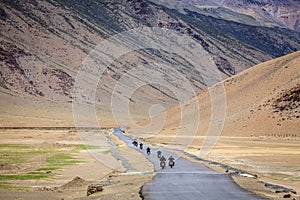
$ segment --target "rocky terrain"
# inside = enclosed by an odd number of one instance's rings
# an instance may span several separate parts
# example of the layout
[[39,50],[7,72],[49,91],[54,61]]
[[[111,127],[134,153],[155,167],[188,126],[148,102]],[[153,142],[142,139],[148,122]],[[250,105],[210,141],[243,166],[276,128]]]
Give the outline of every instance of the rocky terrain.
[[[295,125],[300,121],[299,107],[299,50],[298,52],[260,64],[228,79],[219,84],[224,85],[224,96],[220,95],[215,97],[226,102],[226,109],[224,125],[222,131],[222,135],[251,136],[265,136],[288,137],[299,137],[299,126]],[[166,121],[167,122],[161,132],[167,134],[175,133],[178,130],[189,130],[189,127],[193,127],[193,121],[189,121],[184,127],[180,127],[179,125],[182,118],[196,118],[197,111],[195,111],[194,101],[190,100],[183,105],[177,105],[169,110],[165,113],[169,116]],[[199,123],[197,134],[204,135],[208,133],[208,127],[215,123],[219,123],[218,116],[213,116],[211,106],[213,107],[210,97],[213,94],[212,89],[201,92],[197,97],[199,104],[199,108],[202,116]],[[181,109],[185,112],[180,113]]]
[[278,114],[281,116],[285,116],[288,118],[283,117],[282,120],[289,120],[292,118],[300,118],[300,86],[298,83],[296,86],[285,91],[283,91],[279,94],[277,99],[274,101],[273,106],[273,112]]
[[299,22],[300,18],[299,12],[300,6],[299,1],[295,0],[245,0],[241,1],[237,0],[207,0],[185,0],[183,1],[159,1],[164,5],[180,10],[184,7],[188,7],[190,5],[198,8],[197,11],[206,15],[212,16],[229,20],[251,24],[258,24],[270,26],[277,26],[291,29],[299,32],[300,30]]
[[[295,0],[242,0],[207,0],[160,1],[148,0],[25,0],[0,0],[0,124],[1,130],[0,159],[0,199],[75,199],[140,199],[139,193],[141,185],[152,179],[153,165],[142,155],[129,148],[105,128],[125,124],[115,120],[122,110],[111,110],[128,106],[131,113],[130,120],[138,122],[139,130],[128,127],[126,133],[148,144],[155,144],[199,159],[202,149],[207,149],[207,165],[223,173],[225,169],[214,164],[221,163],[229,169],[236,169],[254,174],[256,178],[236,178],[242,187],[271,199],[282,199],[284,195],[271,189],[266,192],[264,182],[291,188],[299,194],[299,132],[299,77],[300,55],[299,2]],[[122,50],[122,45],[135,46],[144,37],[142,44],[150,38],[164,45],[159,36],[145,31],[143,37],[129,39],[116,34],[142,27],[154,27],[171,30],[195,42],[202,51],[197,57],[199,66],[187,58],[184,50],[176,53],[163,49],[145,48],[129,52],[115,59],[104,71],[96,83],[94,70],[84,65],[99,46],[108,41],[120,42],[110,47]],[[74,88],[79,86],[77,76],[84,66],[87,70],[86,78],[82,85],[92,84],[90,89],[78,95],[84,100],[82,110],[88,105],[93,108],[92,112],[75,112],[72,103],[76,98]],[[92,120],[94,112],[105,135],[88,128],[85,133],[90,137],[81,138],[75,129],[74,115],[80,115],[78,121]],[[220,84],[216,86],[205,81],[205,76],[199,72],[211,72],[215,70],[220,73]],[[101,184],[103,180],[114,184],[105,186],[102,191],[86,197],[88,184]],[[217,133],[221,130],[215,144],[203,145],[206,133]],[[97,146],[82,145],[84,139],[91,139]],[[195,92],[193,97],[186,95],[188,84]],[[136,171],[126,170],[125,158]],[[110,56],[110,52],[100,49],[100,53]],[[180,99],[174,91],[179,91],[184,97]],[[95,94],[89,94],[94,85],[96,89]],[[176,48],[180,42],[175,41],[172,47]],[[169,87],[158,84],[163,80]],[[97,161],[90,151],[99,157]],[[118,107],[114,103],[113,98],[117,99]],[[293,193],[291,198],[299,198]],[[223,111],[223,115],[215,115]],[[148,84],[149,76],[152,82]]]
[[[197,11],[196,7],[187,6],[178,11],[163,5],[148,1],[140,0],[114,1],[71,1],[39,0],[26,2],[2,0],[0,9],[1,35],[0,51],[1,55],[1,92],[3,109],[12,116],[16,114],[14,106],[33,107],[38,107],[42,110],[50,105],[56,108],[61,106],[67,116],[71,113],[70,107],[72,100],[72,92],[76,75],[83,61],[100,42],[114,34],[143,26],[150,26],[166,28],[185,34],[199,43],[213,60],[214,67],[219,70],[223,78],[229,77],[261,62],[296,51],[300,49],[300,34],[289,29],[259,25],[256,18],[251,18],[253,23],[239,22],[230,21],[225,17],[207,15]],[[99,115],[103,114],[104,118],[111,117],[110,111],[111,97],[115,86],[124,73],[138,65],[155,70],[158,63],[171,66],[185,77],[197,93],[207,86],[194,66],[178,55],[172,55],[168,52],[145,49],[131,53],[114,62],[114,66],[108,67],[101,79],[97,92],[95,101],[99,110]],[[134,96],[128,97],[125,93],[121,94],[122,98],[130,99],[133,115],[140,119],[148,115],[148,110],[154,102],[160,104],[167,108],[179,101],[168,89],[151,85],[147,85],[141,90],[136,91]],[[71,124],[65,118],[61,118],[59,123]],[[54,116],[56,112],[50,109],[48,117]],[[161,70],[160,76],[168,75],[168,71]],[[250,18],[244,14],[237,14],[239,18]],[[131,77],[134,82],[140,80],[135,77]],[[173,84],[179,89],[184,86]],[[7,123],[3,118],[3,126]]]

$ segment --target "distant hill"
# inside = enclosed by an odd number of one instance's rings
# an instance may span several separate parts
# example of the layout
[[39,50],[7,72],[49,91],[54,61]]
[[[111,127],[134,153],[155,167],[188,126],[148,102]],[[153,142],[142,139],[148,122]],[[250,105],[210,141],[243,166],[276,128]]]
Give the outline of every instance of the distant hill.
[[[225,100],[226,109],[226,113],[224,117],[224,126],[221,133],[222,136],[235,136],[239,137],[264,136],[287,138],[299,137],[300,129],[299,125],[300,121],[300,73],[299,69],[300,63],[300,50],[298,52],[266,62],[262,63],[242,72],[239,74],[225,80],[219,84],[224,85],[226,98],[217,95],[216,102]],[[213,126],[219,123],[218,116],[212,116],[211,111],[213,108],[210,95],[211,88],[200,93],[197,98],[185,103],[181,107],[178,105],[168,110],[166,114],[167,116],[165,125],[158,135],[161,136],[176,136],[179,130],[188,135],[196,132],[197,136],[206,136],[209,126]],[[200,117],[198,130],[192,130],[196,122],[190,119],[197,119],[200,112]],[[198,100],[200,109],[198,114],[193,102]],[[183,127],[179,125],[182,119],[186,122]],[[183,109],[184,115],[180,115]]]
[[[0,5],[0,48],[1,64],[0,82],[2,121],[1,126],[25,126],[33,122],[45,126],[54,124],[58,126],[73,125],[71,106],[73,89],[77,73],[83,61],[88,55],[99,43],[115,34],[142,26],[167,28],[187,35],[201,45],[212,59],[214,67],[219,70],[223,78],[229,77],[262,62],[300,50],[300,33],[292,30],[280,27],[270,27],[264,23],[260,23],[258,18],[240,13],[230,13],[243,21],[229,20],[227,16],[199,12],[198,8],[187,3],[180,9],[174,9],[169,6],[163,5],[153,1],[135,0],[117,1],[107,0],[103,1],[89,0],[85,1],[73,0],[58,1],[54,0],[19,1],[15,0],[1,0]],[[207,87],[197,72],[196,67],[179,56],[158,50],[146,49],[140,51],[136,51],[117,60],[104,74],[99,85],[95,99],[98,114],[103,123],[111,125],[115,123],[111,113],[111,96],[116,84],[125,72],[137,66],[156,69],[155,63],[159,63],[172,66],[186,78],[197,93]],[[137,121],[148,117],[148,111],[152,104],[162,104],[166,109],[180,102],[168,89],[150,85],[138,91],[131,97],[121,93],[122,98],[129,99],[131,103],[133,118]],[[183,86],[177,83],[173,85],[180,90]],[[168,71],[161,70],[161,75],[168,74]],[[140,81],[135,77],[131,77],[134,81]],[[57,115],[58,111],[62,114]]]
[[300,32],[300,2],[296,0],[222,0],[189,0],[167,1],[157,1],[166,6],[174,8],[178,10],[182,10],[185,8],[193,9],[200,13],[218,18],[239,22],[249,24],[258,24],[266,26],[277,26],[294,30]]

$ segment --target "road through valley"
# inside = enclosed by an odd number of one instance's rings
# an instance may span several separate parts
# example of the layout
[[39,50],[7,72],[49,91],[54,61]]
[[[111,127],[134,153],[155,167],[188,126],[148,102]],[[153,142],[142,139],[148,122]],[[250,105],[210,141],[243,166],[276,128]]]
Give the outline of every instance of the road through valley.
[[162,148],[161,150],[164,156],[168,159],[171,154],[175,159],[175,166],[171,168],[167,165],[165,169],[161,169],[159,165],[159,160],[156,153],[159,149],[152,149],[150,156],[146,154],[146,146],[141,150],[133,146],[132,139],[122,134],[121,130],[115,129],[115,133],[119,138],[127,143],[130,147],[135,148],[146,156],[154,165],[156,174],[152,181],[144,184],[141,190],[141,195],[144,200],[163,200],[167,199],[178,200],[197,200],[201,199],[206,200],[239,200],[243,199],[248,200],[253,200],[264,199],[246,191],[240,187],[234,182],[229,174],[221,173],[215,171],[203,165],[183,158]]

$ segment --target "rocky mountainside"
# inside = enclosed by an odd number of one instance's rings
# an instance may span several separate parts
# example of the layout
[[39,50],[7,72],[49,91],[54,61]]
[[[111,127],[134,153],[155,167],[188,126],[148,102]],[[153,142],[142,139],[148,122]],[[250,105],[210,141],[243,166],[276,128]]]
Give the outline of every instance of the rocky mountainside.
[[[6,116],[17,114],[12,111],[12,106],[35,107],[41,103],[41,110],[49,104],[56,106],[70,107],[76,76],[84,60],[97,45],[112,35],[143,26],[166,28],[188,36],[202,46],[211,59],[214,67],[221,73],[223,79],[231,76],[264,61],[300,50],[300,34],[295,31],[280,27],[270,27],[260,22],[258,18],[232,11],[230,15],[243,20],[228,20],[227,16],[203,13],[199,11],[200,2],[193,1],[195,5],[182,1],[184,6],[177,9],[165,4],[160,4],[155,1],[135,0],[114,1],[110,0],[99,1],[93,0],[82,1],[76,0],[30,0],[26,1],[8,0],[0,0],[0,13],[1,35],[0,42],[1,70],[0,74],[1,104]],[[115,61],[112,66],[108,67],[102,77],[95,96],[95,100],[86,100],[95,103],[100,115],[109,111],[111,104],[111,95],[114,91],[116,85],[125,74],[136,66],[157,71],[158,63],[172,67],[183,75],[197,93],[204,89],[207,85],[195,67],[183,57],[162,50],[144,49],[132,52]],[[179,102],[179,101],[169,88],[164,88],[157,85],[146,85],[130,96],[123,92],[119,92],[120,97],[129,99],[133,111],[139,119],[148,116],[148,110],[154,103],[160,104],[167,108]],[[183,84],[166,79],[167,83],[182,91]],[[168,70],[162,68],[159,72],[159,78],[170,74]],[[131,75],[132,82],[137,82],[142,79]],[[64,124],[64,118],[58,123]],[[200,59],[209,59],[206,57],[199,57]],[[19,109],[15,109],[19,116]],[[248,8],[248,4],[242,4]],[[65,112],[71,112],[68,108]]]
[[183,7],[197,7],[197,11],[201,13],[219,18],[240,22],[247,23],[251,24],[256,23],[263,25],[272,26],[277,26],[287,28],[289,28],[293,30],[300,31],[300,2],[297,0],[231,0],[181,0],[177,1],[159,1],[167,6],[182,10]]
[[[207,135],[216,136],[211,131],[216,129],[220,122],[224,122],[223,127],[219,129],[222,136],[254,137],[271,137],[288,138],[299,137],[300,107],[300,89],[299,85],[300,75],[299,67],[300,61],[300,52],[298,52],[269,61],[260,64],[253,67],[225,80],[212,88],[203,91],[194,99],[182,105],[178,105],[171,108],[164,114],[168,116],[163,128],[159,132],[157,139],[159,140],[159,135],[167,135],[176,137],[181,133],[193,134],[203,136]],[[216,115],[216,108],[221,109],[220,104],[213,104],[212,95],[215,95],[216,101],[214,102],[226,101],[226,108],[220,120],[220,115]],[[220,95],[212,92],[221,85],[224,87],[224,91],[225,95]],[[197,128],[193,130],[195,121],[190,119],[198,119],[199,112],[201,116],[199,120]],[[195,102],[199,103],[199,110],[195,109]],[[181,122],[184,118],[186,122],[183,126]],[[148,132],[151,134],[158,134],[156,133]]]

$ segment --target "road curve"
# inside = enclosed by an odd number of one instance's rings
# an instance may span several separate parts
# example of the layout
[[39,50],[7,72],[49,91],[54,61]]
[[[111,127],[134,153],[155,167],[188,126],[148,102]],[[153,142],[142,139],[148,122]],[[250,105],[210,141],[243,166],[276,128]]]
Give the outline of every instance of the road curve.
[[[145,150],[138,150],[146,156],[155,166],[156,175],[152,181],[144,184],[141,191],[141,195],[144,200],[163,200],[167,199],[178,200],[197,200],[201,199],[210,200],[239,200],[243,199],[248,200],[255,200],[264,199],[248,192],[239,187],[232,179],[230,175],[216,172],[205,166],[180,157],[173,153],[172,156],[177,159],[175,161],[175,165],[172,169],[168,166],[162,170],[159,166],[159,161],[156,155],[156,150],[152,151],[150,155],[145,154]],[[122,133],[119,129],[115,129],[115,133],[119,138],[127,143],[130,147],[135,148],[131,143],[132,139],[126,136],[122,135]],[[171,154],[171,153],[165,150],[162,150],[165,157],[168,158]]]

